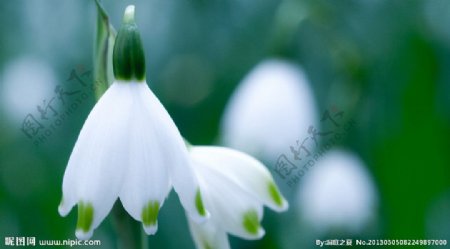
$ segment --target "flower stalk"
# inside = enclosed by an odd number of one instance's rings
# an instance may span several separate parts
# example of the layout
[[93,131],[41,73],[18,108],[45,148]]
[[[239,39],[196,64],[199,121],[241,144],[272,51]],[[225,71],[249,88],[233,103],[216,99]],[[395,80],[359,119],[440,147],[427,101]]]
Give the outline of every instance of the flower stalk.
[[93,58],[94,68],[95,96],[97,101],[113,82],[114,78],[112,66],[112,56],[115,38],[116,38],[116,32],[112,25],[110,24],[108,15],[102,6],[99,0],[96,0],[97,14],[97,21],[95,38],[94,47],[94,56]]

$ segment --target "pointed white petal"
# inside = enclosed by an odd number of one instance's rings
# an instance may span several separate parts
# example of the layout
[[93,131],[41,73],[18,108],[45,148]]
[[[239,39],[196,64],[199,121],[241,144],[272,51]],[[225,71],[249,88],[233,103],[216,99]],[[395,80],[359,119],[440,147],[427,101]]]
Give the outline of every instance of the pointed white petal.
[[211,219],[215,224],[219,224],[223,227],[225,231],[237,236],[247,239],[259,239],[264,235],[264,231],[260,224],[263,214],[263,205],[251,195],[242,190],[237,184],[221,174],[200,162],[196,163],[196,172],[200,181],[202,192],[204,195],[205,204],[211,214]]
[[[192,220],[199,223],[203,222],[209,218],[209,213],[207,209],[205,209],[203,197],[203,194],[200,189],[197,178],[191,169],[191,163],[185,163],[183,164],[173,164],[171,168],[171,172],[172,180],[174,188],[178,195],[183,206]],[[186,161],[190,162],[190,158],[186,156]]]
[[223,147],[209,146],[194,146],[189,150],[194,161],[195,162],[200,162],[205,166],[223,176],[237,185],[244,191],[256,198],[272,209],[279,211],[285,211],[288,207],[288,203],[279,191],[270,173],[264,165],[253,157],[239,151]]
[[140,97],[152,121],[149,125],[148,129],[153,129],[155,137],[152,139],[156,142],[153,149],[160,151],[154,153],[161,153],[161,163],[160,167],[168,168],[171,182],[180,199],[181,203],[188,213],[190,217],[199,222],[203,221],[208,215],[207,211],[203,208],[203,205],[197,179],[192,171],[191,166],[190,158],[188,154],[186,146],[178,130],[170,116],[157,98],[150,90],[146,84],[142,84],[141,87],[146,88],[139,91]]
[[108,213],[112,207],[118,195],[122,183],[125,166],[128,160],[127,148],[128,148],[127,138],[128,122],[129,118],[128,111],[131,106],[131,102],[129,86],[122,84],[114,83],[97,103],[89,115],[80,133],[69,160],[63,180],[63,200],[59,208],[60,215],[66,215],[75,204],[82,203],[85,207],[89,206],[92,210],[88,212],[85,218],[83,230],[76,231],[80,238],[87,238],[92,234],[92,230],[96,228]]
[[74,166],[70,167],[67,167],[64,174],[63,183],[63,197],[59,205],[58,210],[59,214],[64,217],[68,215],[68,214],[76,203],[78,201],[76,192],[77,180],[78,175]]
[[210,220],[200,224],[195,222],[188,218],[188,222],[191,234],[194,240],[197,249],[230,249],[230,247],[227,234],[224,229],[217,225]]
[[157,217],[159,209],[162,205],[171,188],[169,177],[168,166],[170,162],[168,158],[172,157],[171,151],[168,150],[165,139],[170,139],[163,137],[164,129],[165,124],[161,122],[161,118],[154,114],[155,110],[149,104],[143,91],[150,91],[145,83],[128,83],[132,85],[133,105],[131,112],[129,140],[130,138],[130,159],[127,165],[127,171],[123,186],[121,190],[120,197],[124,207],[133,218],[139,221],[143,222],[144,228],[147,234],[154,234],[157,230]]

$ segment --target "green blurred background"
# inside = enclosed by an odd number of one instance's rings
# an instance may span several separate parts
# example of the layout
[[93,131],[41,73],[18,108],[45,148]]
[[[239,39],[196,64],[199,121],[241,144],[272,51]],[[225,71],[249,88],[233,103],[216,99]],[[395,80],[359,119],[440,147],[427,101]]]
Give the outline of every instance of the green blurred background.
[[[194,144],[214,144],[220,140],[220,123],[226,104],[237,85],[255,65],[268,58],[284,58],[302,66],[310,82],[319,110],[324,111],[331,105],[338,105],[358,124],[339,145],[352,151],[364,161],[376,187],[379,200],[374,222],[358,234],[343,234],[340,238],[450,239],[450,1],[442,0],[347,0],[337,1],[315,0],[249,0],[243,1],[193,0],[187,1],[155,0],[117,1],[103,0],[113,26],[119,27],[124,8],[129,4],[136,4],[136,20],[140,29],[146,52],[147,82],[169,111],[184,137]],[[76,80],[69,80],[73,70],[83,75],[86,84],[90,84],[96,13],[94,0],[36,0],[32,1],[1,1],[0,6],[0,97],[0,239],[9,236],[34,236],[38,239],[73,239],[76,220],[75,209],[65,218],[59,217],[57,210],[61,195],[62,176],[73,145],[84,121],[95,102],[92,94]],[[266,235],[261,241],[247,241],[231,238],[232,248],[315,248],[315,239],[329,239],[339,236],[334,233],[309,238],[301,235],[307,233],[296,211],[299,207],[294,199],[297,189],[285,187],[286,183],[276,178],[291,203],[290,211],[278,215],[266,209],[264,221]],[[158,235],[149,238],[150,248],[194,248],[184,214],[173,191],[161,212]],[[29,138],[21,129],[27,114],[38,115],[37,107],[57,96],[53,89],[59,84],[66,91],[82,91],[87,97],[79,101],[73,96],[65,95],[65,106],[55,99],[54,112],[71,111],[41,143]],[[93,238],[102,240],[102,248],[117,247],[116,235],[109,216],[96,231]],[[46,124],[52,124],[52,109]],[[275,162],[265,162],[271,171]],[[76,108],[68,107],[78,103]]]

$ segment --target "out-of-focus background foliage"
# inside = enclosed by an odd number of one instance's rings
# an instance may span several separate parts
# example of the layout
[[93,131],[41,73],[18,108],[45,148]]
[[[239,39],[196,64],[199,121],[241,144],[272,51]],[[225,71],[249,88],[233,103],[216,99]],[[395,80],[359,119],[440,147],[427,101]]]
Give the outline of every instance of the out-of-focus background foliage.
[[[302,186],[302,181],[291,187],[273,171],[276,162],[261,158],[272,172],[291,204],[288,212],[279,214],[266,209],[263,224],[267,234],[261,241],[247,241],[231,238],[232,248],[315,248],[315,239],[355,238],[450,239],[450,1],[442,0],[348,0],[338,1],[316,0],[248,0],[244,1],[192,0],[188,1],[154,0],[117,1],[103,0],[113,26],[119,27],[124,8],[129,4],[136,4],[136,20],[140,29],[146,53],[148,83],[172,116],[183,135],[194,144],[220,144],[222,115],[229,99],[240,82],[258,63],[271,58],[280,58],[300,65],[309,80],[319,116],[331,106],[345,112],[346,117],[354,120],[356,125],[338,145],[359,157],[373,184],[377,201],[372,216],[363,229],[350,233],[332,229],[322,234],[315,234],[299,215],[302,205],[296,198]],[[94,0],[38,0],[34,1],[1,1],[0,6],[0,108],[0,236],[33,236],[37,239],[73,239],[76,220],[75,209],[64,219],[56,211],[61,197],[62,176],[72,148],[83,123],[94,103],[93,93],[83,84],[92,84],[91,75],[96,12]],[[173,192],[161,211],[158,234],[149,238],[150,248],[194,248],[183,212]],[[101,239],[103,248],[115,247],[118,242],[109,216],[95,232],[93,239]],[[39,130],[40,138],[34,136],[23,122]],[[267,101],[282,101],[284,96],[274,96]],[[37,107],[42,107],[46,114],[42,116]],[[291,144],[286,144],[287,155]]]

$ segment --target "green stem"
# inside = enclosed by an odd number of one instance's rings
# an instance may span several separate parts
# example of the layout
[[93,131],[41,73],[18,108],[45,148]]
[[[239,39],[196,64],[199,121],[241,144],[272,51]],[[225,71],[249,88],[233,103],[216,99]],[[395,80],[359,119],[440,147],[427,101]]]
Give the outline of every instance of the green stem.
[[141,243],[142,243],[141,247],[142,249],[146,249],[149,248],[148,241],[148,236],[142,228],[141,230]]
[[148,247],[147,237],[145,233],[138,222],[131,218],[126,211],[122,206],[118,200],[114,206],[112,212],[113,219],[113,223],[118,239],[118,248],[129,249],[141,249],[147,249]]

